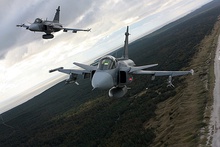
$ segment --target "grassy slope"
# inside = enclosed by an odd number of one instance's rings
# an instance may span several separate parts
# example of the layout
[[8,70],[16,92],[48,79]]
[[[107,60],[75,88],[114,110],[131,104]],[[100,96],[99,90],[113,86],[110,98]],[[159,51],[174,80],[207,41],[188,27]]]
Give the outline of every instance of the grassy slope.
[[[155,63],[161,64],[156,69],[163,70],[178,70],[184,68],[194,68],[198,74],[192,77],[188,77],[176,78],[174,82],[177,88],[173,89],[166,88],[165,78],[158,78],[154,81],[150,81],[149,77],[143,76],[135,76],[135,80],[131,86],[132,88],[124,98],[120,99],[107,99],[107,91],[95,91],[91,92],[91,87],[88,82],[81,82],[80,86],[71,85],[65,86],[61,83],[57,85],[30,101],[2,115],[5,122],[14,127],[12,128],[0,125],[0,145],[9,146],[24,145],[28,146],[35,145],[41,146],[45,145],[54,146],[60,145],[83,146],[87,145],[115,146],[150,145],[155,137],[153,144],[162,145],[168,145],[176,143],[176,145],[195,145],[200,143],[198,132],[202,125],[204,126],[203,120],[205,108],[209,101],[206,101],[206,96],[207,90],[202,89],[206,78],[206,70],[203,69],[207,51],[203,52],[204,58],[196,51],[203,51],[202,46],[199,44],[205,35],[210,34],[217,17],[220,13],[218,8],[206,12],[192,18],[178,25],[160,32],[160,34],[156,33],[150,37],[147,36],[129,45],[130,51],[130,57],[135,61],[137,65]],[[185,129],[194,128],[194,131],[186,131],[184,134]],[[191,120],[187,127],[183,125],[190,120]],[[196,59],[201,59],[201,61],[196,61]],[[144,90],[148,86],[148,91]]]
[[209,123],[209,119],[213,97],[212,93],[214,84],[214,69],[213,65],[214,65],[215,50],[217,46],[217,42],[220,31],[220,20],[215,25],[215,26],[211,34],[205,37],[202,41],[199,46],[199,51],[195,55],[190,65],[191,68],[195,69],[195,75],[186,79],[186,83],[187,87],[185,88],[181,86],[176,90],[178,94],[173,97],[168,99],[164,102],[158,104],[156,112],[156,117],[150,120],[145,126],[147,128],[156,128],[155,132],[157,136],[154,141],[153,146],[164,146],[168,145],[179,146],[195,146],[199,144],[206,145],[208,128],[206,127]]

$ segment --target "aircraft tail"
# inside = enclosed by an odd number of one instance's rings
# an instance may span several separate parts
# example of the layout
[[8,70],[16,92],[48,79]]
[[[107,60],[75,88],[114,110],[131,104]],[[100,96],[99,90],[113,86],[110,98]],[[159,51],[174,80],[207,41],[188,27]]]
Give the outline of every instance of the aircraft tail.
[[59,19],[60,11],[60,6],[58,6],[58,9],[57,7],[56,12],[54,17],[53,22],[59,23]]
[[128,36],[130,35],[128,31],[129,31],[129,26],[127,26],[127,32],[126,30],[125,35],[124,48],[124,53],[122,57],[122,58],[127,59],[128,59]]

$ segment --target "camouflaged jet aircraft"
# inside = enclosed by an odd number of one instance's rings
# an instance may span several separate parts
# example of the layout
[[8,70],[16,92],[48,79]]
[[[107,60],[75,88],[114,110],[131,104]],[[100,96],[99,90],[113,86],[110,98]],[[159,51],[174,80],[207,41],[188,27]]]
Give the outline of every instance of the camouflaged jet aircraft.
[[63,30],[63,32],[72,31],[72,33],[77,33],[79,31],[89,31],[92,29],[78,29],[68,28],[64,28],[61,23],[59,23],[60,10],[60,6],[57,7],[56,12],[53,21],[43,20],[39,18],[36,18],[34,22],[29,25],[24,24],[18,25],[15,26],[20,27],[24,27],[28,30],[36,32],[44,32],[47,34],[42,35],[42,38],[45,39],[51,39],[55,36],[51,33],[57,32],[61,30]]
[[168,76],[168,86],[170,86],[175,87],[172,83],[172,77],[184,75],[191,74],[193,75],[194,71],[193,70],[187,71],[162,71],[142,70],[145,69],[150,68],[158,65],[159,64],[155,64],[140,66],[135,66],[135,64],[132,60],[128,58],[128,36],[130,35],[128,31],[129,27],[128,26],[125,35],[124,52],[122,57],[120,58],[116,58],[112,56],[108,55],[103,57],[99,59],[98,64],[97,66],[81,64],[82,63],[72,63],[82,68],[82,70],[78,69],[65,69],[62,67],[50,70],[49,73],[56,71],[62,72],[70,75],[68,80],[67,78],[66,83],[70,83],[74,82],[78,85],[77,81],[77,76],[82,74],[84,78],[90,78],[93,89],[109,89],[109,97],[113,97],[118,98],[122,97],[127,93],[127,89],[128,89],[126,85],[132,82],[133,78],[132,75],[137,74],[143,74],[150,75],[152,76],[152,80],[154,80],[156,76]]

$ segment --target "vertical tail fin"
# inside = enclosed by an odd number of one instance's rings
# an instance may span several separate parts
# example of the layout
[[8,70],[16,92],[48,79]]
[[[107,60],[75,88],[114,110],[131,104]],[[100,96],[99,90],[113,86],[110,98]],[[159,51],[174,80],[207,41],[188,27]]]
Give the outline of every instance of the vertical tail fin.
[[53,22],[59,23],[59,19],[60,11],[60,6],[58,6],[58,9],[57,7],[56,12],[54,17]]
[[127,32],[126,30],[125,35],[124,48],[124,52],[123,57],[124,59],[128,59],[128,36],[130,35],[128,31],[129,31],[129,26],[127,26]]

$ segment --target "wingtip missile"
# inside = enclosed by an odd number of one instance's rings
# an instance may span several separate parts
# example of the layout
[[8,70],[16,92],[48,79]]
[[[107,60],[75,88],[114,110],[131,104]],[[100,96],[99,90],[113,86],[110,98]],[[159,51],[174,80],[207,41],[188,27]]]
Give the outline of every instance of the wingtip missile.
[[23,27],[25,25],[23,24],[18,24],[20,25],[16,25],[16,27]]
[[57,68],[49,70],[49,74],[50,73],[63,69],[63,67],[58,67],[60,68]]
[[29,29],[29,26],[24,24],[19,24],[15,26],[18,27],[26,27],[24,28]]
[[90,32],[91,32],[91,28],[88,28],[87,31]]
[[191,68],[190,72],[193,76],[194,74],[194,70],[192,69]]

